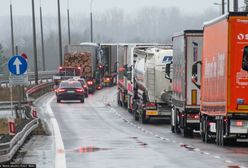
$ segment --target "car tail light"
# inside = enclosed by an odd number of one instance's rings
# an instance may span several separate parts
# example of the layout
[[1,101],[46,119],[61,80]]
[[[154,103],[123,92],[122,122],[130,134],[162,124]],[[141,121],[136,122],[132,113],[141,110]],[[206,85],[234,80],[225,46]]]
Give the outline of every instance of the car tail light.
[[76,92],[78,92],[82,93],[84,90],[80,88],[81,89],[76,89]]
[[62,70],[63,68],[64,67],[59,67],[59,70]]
[[110,78],[106,78],[106,81],[110,81]]
[[93,85],[93,81],[87,81],[88,86],[89,85]]
[[85,88],[87,88],[87,85],[82,86]]
[[65,89],[57,89],[57,92],[62,93],[60,92],[65,92]]
[[101,86],[98,86],[97,89],[100,90],[101,88]]

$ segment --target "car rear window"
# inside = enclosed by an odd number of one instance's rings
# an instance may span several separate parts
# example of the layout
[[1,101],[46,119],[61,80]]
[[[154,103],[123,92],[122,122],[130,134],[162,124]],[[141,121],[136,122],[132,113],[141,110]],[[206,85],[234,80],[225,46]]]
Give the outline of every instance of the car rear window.
[[68,81],[64,82],[61,82],[60,84],[60,88],[81,88],[82,86],[80,82],[76,81],[71,81],[67,82]]

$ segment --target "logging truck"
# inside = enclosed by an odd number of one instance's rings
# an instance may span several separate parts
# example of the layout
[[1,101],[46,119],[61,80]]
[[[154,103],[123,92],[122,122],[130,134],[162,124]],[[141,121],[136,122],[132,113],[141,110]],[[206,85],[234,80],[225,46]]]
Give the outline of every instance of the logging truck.
[[100,73],[99,67],[101,60],[100,48],[98,44],[94,43],[80,43],[80,45],[67,45],[65,46],[64,55],[64,61],[63,66],[59,66],[58,73],[54,78],[55,85],[58,85],[61,80],[72,78],[85,78],[89,89],[89,93],[92,93],[97,89],[101,88],[102,83],[100,82],[102,81]]

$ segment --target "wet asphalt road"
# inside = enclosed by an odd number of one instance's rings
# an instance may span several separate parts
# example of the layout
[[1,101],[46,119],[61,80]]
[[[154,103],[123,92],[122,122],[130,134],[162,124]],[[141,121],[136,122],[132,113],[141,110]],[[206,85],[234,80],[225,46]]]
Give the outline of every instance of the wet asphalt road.
[[[197,135],[193,138],[184,138],[179,135],[171,134],[169,124],[160,122],[143,125],[133,120],[132,115],[123,108],[117,106],[116,99],[116,87],[112,88],[106,88],[91,95],[86,100],[84,104],[77,102],[65,102],[58,104],[54,98],[51,104],[51,108],[58,123],[61,135],[64,145],[64,151],[67,168],[80,168],[84,167],[89,168],[163,168],[167,167],[178,168],[186,167],[199,168],[209,168],[248,167],[248,143],[241,143],[228,147],[219,147],[214,144],[203,144]],[[31,140],[42,151],[42,153],[35,150],[29,151],[27,161],[33,158],[37,157],[38,153],[42,154],[43,160],[38,160],[40,167],[53,167],[52,162],[56,156],[55,144],[51,137],[43,141],[36,137],[36,140]],[[45,108],[46,101],[54,95],[50,94],[42,98],[38,104],[41,108]],[[45,114],[40,115],[49,121],[49,115]],[[36,147],[31,145],[30,149]]]
[[171,133],[169,125],[163,124],[159,124],[143,125],[133,120],[131,115],[124,109],[116,105],[116,88],[106,88],[89,97],[84,104],[72,102],[66,102],[58,104],[53,100],[51,106],[59,125],[61,134],[65,149],[66,163],[68,168],[85,167],[97,167],[118,168],[122,167],[149,168],[171,167],[175,168],[188,167],[228,167],[237,166],[241,167],[248,166],[248,150],[247,145],[236,146],[232,147],[218,147],[214,144],[205,144],[201,142],[199,138],[187,139]]

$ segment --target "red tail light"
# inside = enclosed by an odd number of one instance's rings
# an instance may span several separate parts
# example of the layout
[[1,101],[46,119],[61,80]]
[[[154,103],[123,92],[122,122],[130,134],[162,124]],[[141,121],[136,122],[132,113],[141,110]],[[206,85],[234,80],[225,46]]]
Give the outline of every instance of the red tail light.
[[198,120],[199,118],[199,114],[187,114],[187,118],[192,119]]
[[89,85],[93,85],[93,81],[88,81],[87,84]]
[[87,88],[87,85],[82,86],[85,88]]
[[57,89],[57,92],[62,93],[60,92],[65,92],[65,89],[59,89],[61,88]]
[[243,122],[241,121],[236,121],[236,126],[241,126],[239,127],[243,126]]
[[76,89],[76,92],[79,92],[81,93],[85,90],[81,89]]
[[156,104],[154,103],[147,103],[146,106],[149,107],[156,107]]
[[106,78],[106,81],[110,81],[110,78]]

